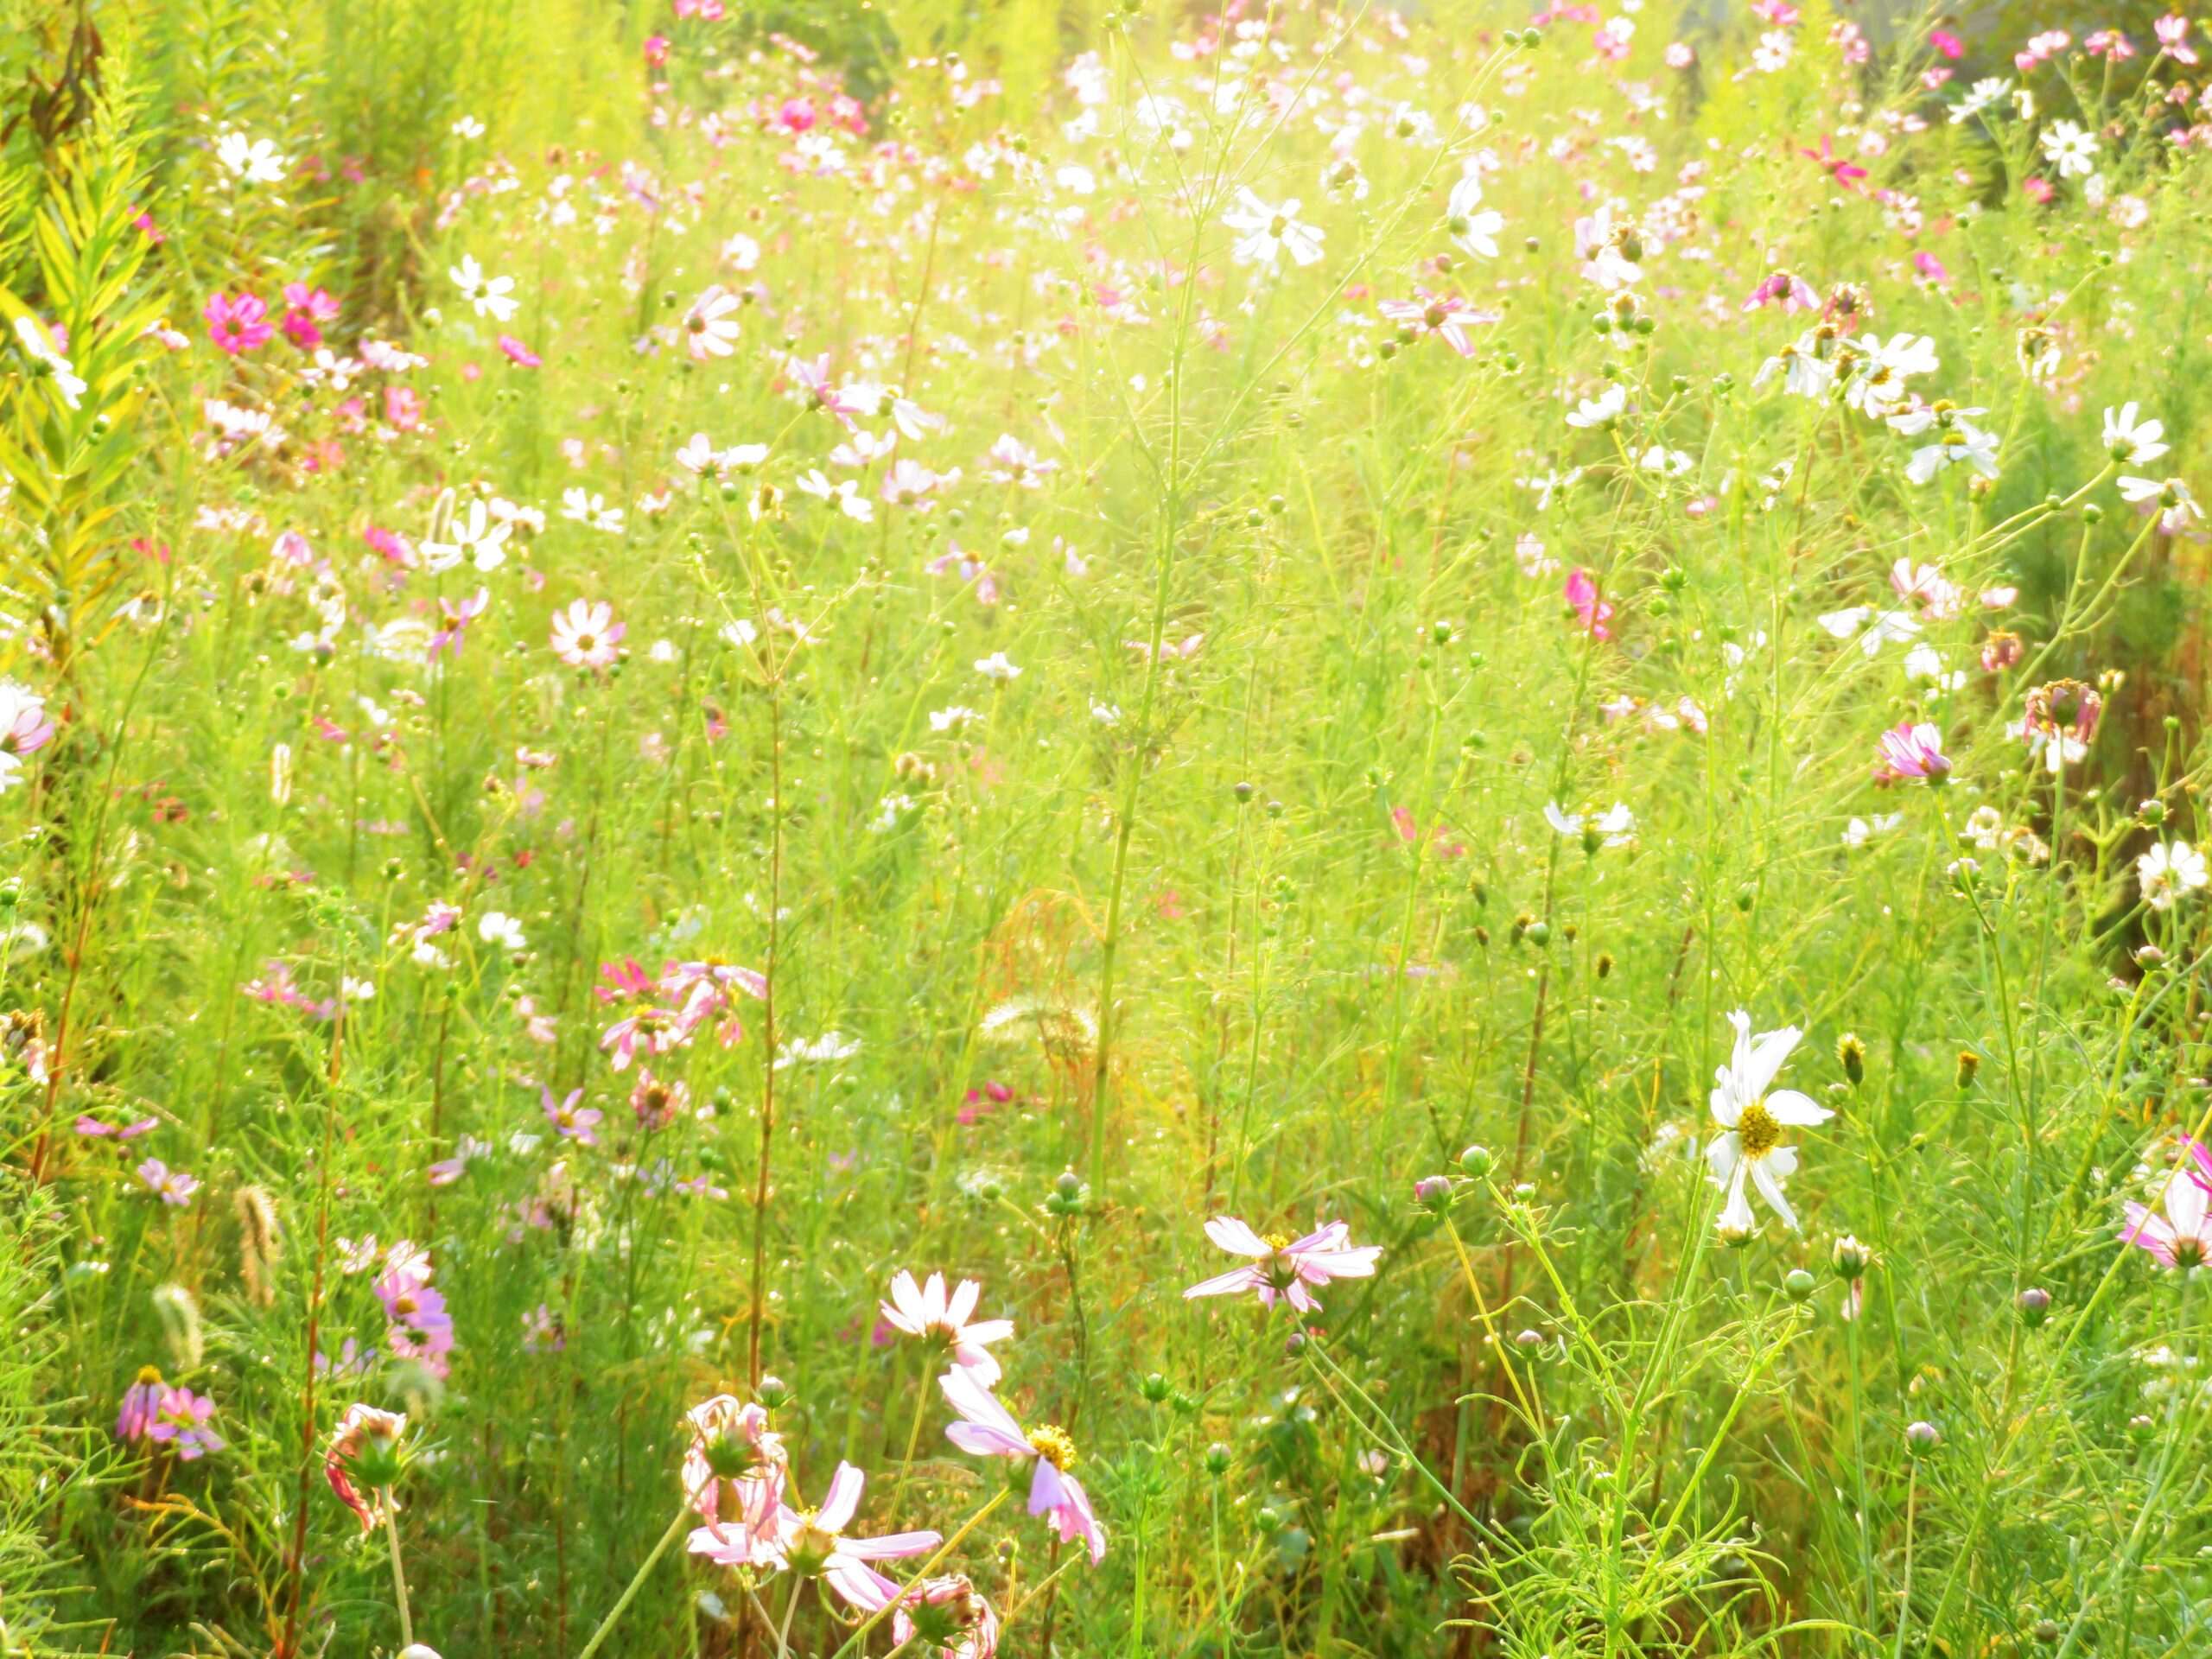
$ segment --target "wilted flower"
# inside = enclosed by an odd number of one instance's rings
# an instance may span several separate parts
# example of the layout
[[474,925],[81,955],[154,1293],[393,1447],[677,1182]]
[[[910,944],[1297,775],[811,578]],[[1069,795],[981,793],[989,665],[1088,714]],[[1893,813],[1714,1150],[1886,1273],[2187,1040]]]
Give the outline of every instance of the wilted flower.
[[759,1404],[741,1402],[731,1395],[718,1395],[691,1408],[685,1415],[692,1437],[685,1454],[682,1476],[687,1502],[705,1521],[741,1526],[758,1534],[768,1531],[783,1496],[788,1459],[781,1436],[770,1428],[767,1411]]
[[892,1637],[894,1650],[902,1650],[913,1643],[921,1659],[993,1659],[997,1651],[999,1628],[996,1612],[964,1575],[926,1579],[910,1586],[899,1596],[893,1618]]
[[397,1505],[391,1491],[403,1471],[406,1417],[357,1402],[347,1408],[325,1447],[325,1473],[334,1494],[354,1512],[365,1532],[374,1529]]

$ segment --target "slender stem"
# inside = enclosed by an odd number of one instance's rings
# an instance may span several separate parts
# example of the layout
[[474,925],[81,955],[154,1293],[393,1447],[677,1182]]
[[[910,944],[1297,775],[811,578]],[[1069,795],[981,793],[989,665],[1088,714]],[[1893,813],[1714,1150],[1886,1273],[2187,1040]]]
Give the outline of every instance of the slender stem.
[[397,1504],[391,1491],[388,1486],[381,1493],[381,1504],[394,1584],[397,1613],[400,1624],[403,1648],[414,1645],[410,1609],[396,1525]]
[[579,1654],[578,1659],[588,1659],[600,1647],[631,1604],[658,1563],[678,1537],[688,1529],[696,1515],[688,1503],[680,1509],[671,1524]]

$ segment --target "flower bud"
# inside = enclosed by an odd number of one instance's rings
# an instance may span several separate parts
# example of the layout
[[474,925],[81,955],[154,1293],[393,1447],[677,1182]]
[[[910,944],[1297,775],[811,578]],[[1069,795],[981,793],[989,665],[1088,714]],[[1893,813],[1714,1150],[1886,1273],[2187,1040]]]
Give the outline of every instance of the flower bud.
[[1860,1087],[1865,1081],[1866,1050],[1863,1040],[1854,1033],[1847,1033],[1837,1039],[1835,1052],[1839,1065],[1853,1088]]
[[2142,801],[2137,810],[2138,821],[2146,827],[2158,828],[2164,823],[2167,815],[2164,803],[2154,798]]
[[1139,1384],[1140,1395],[1148,1403],[1158,1404],[1166,1402],[1173,1391],[1173,1385],[1164,1375],[1155,1372],[1145,1376]]
[[2015,1301],[2021,1322],[2031,1330],[2040,1328],[2047,1319],[2051,1303],[2050,1293],[2038,1287],[2031,1287],[2020,1292]]
[[1459,1156],[1460,1167],[1470,1176],[1479,1179],[1487,1176],[1495,1166],[1494,1154],[1486,1147],[1475,1144],[1465,1148]]
[[778,1410],[788,1406],[795,1398],[795,1392],[782,1378],[768,1374],[761,1378],[755,1390],[760,1404],[770,1410]]
[[1455,1196],[1455,1188],[1451,1178],[1446,1175],[1437,1174],[1418,1179],[1414,1185],[1414,1197],[1418,1205],[1435,1214],[1444,1214],[1452,1207]]
[[1958,1057],[1955,1082],[1958,1089],[1964,1090],[1973,1086],[1980,1065],[1980,1057],[1971,1051],[1961,1051]]
[[1784,1279],[1783,1287],[1785,1294],[1793,1303],[1803,1303],[1813,1294],[1818,1282],[1814,1274],[1802,1268],[1792,1270]]
[[1203,1455],[1204,1466],[1209,1474],[1218,1477],[1225,1473],[1229,1468],[1232,1459],[1232,1450],[1226,1443],[1214,1442],[1207,1446]]
[[1942,1438],[1940,1431],[1933,1423],[1924,1421],[1917,1421],[1907,1426],[1904,1434],[1908,1451],[1914,1456],[1921,1456],[1933,1451],[1940,1445]]
[[1853,1236],[1847,1234],[1838,1237],[1832,1249],[1831,1266],[1835,1276],[1847,1282],[1854,1282],[1863,1276],[1874,1255]]

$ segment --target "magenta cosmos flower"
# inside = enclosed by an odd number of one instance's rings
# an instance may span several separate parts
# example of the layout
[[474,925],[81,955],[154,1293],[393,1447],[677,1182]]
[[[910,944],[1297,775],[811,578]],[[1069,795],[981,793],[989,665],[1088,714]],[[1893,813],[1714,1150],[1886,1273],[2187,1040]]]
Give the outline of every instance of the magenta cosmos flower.
[[233,299],[219,291],[212,296],[202,313],[209,326],[209,337],[220,349],[233,355],[254,349],[270,340],[276,330],[267,320],[266,304],[251,294],[241,294]]
[[977,1282],[965,1279],[949,1293],[942,1273],[932,1273],[925,1283],[918,1286],[912,1272],[901,1270],[891,1282],[891,1300],[880,1305],[883,1318],[893,1327],[909,1335],[944,1344],[953,1364],[973,1373],[987,1387],[998,1382],[1001,1369],[985,1345],[1011,1336],[1014,1328],[1010,1319],[972,1320],[980,1292]]
[[1381,1247],[1350,1247],[1348,1225],[1334,1221],[1294,1242],[1274,1235],[1264,1239],[1241,1220],[1218,1216],[1206,1224],[1206,1235],[1223,1250],[1254,1259],[1252,1264],[1192,1286],[1183,1293],[1186,1299],[1254,1291],[1263,1306],[1271,1308],[1279,1295],[1301,1313],[1321,1306],[1307,1288],[1338,1279],[1371,1276]]
[[2164,1189],[2163,1217],[2137,1202],[2126,1205],[2126,1224],[2120,1234],[2124,1242],[2139,1246],[2169,1268],[2189,1268],[2212,1260],[2212,1152],[2191,1139],[2184,1147],[2195,1168],[2176,1170],[2168,1176]]
[[1577,569],[1567,577],[1564,587],[1566,599],[1576,613],[1580,627],[1598,641],[1607,642],[1612,638],[1608,624],[1615,613],[1615,607],[1602,598],[1597,582],[1586,569]]
[[753,1534],[772,1534],[772,1522],[782,1501],[788,1462],[782,1438],[770,1428],[767,1411],[758,1403],[745,1403],[725,1393],[709,1399],[685,1414],[693,1436],[683,1463],[683,1478],[688,1503],[708,1522],[738,1526]]
[[1005,1459],[1033,1465],[1027,1504],[1032,1516],[1046,1516],[1063,1542],[1084,1539],[1095,1566],[1105,1554],[1105,1533],[1082,1485],[1066,1471],[1077,1455],[1071,1437],[1054,1425],[1026,1431],[974,1373],[957,1368],[939,1378],[940,1388],[961,1420],[948,1426],[947,1434],[955,1445],[974,1455]]
[[869,1613],[882,1611],[899,1594],[899,1586],[869,1567],[871,1561],[914,1556],[931,1550],[943,1541],[934,1530],[902,1533],[867,1539],[848,1537],[843,1531],[856,1514],[865,1477],[850,1464],[840,1463],[820,1508],[807,1512],[779,1505],[770,1529],[762,1534],[707,1527],[690,1533],[688,1549],[724,1566],[769,1567],[823,1580],[850,1605]]
[[1943,753],[1941,730],[1932,723],[1904,721],[1881,734],[1878,743],[1880,762],[1873,775],[1881,781],[1916,780],[1937,784],[1948,779],[1954,764]]
[[579,599],[555,615],[550,633],[550,645],[556,655],[571,667],[604,670],[618,659],[617,646],[626,632],[626,624],[615,621],[611,607],[605,601],[588,602]]

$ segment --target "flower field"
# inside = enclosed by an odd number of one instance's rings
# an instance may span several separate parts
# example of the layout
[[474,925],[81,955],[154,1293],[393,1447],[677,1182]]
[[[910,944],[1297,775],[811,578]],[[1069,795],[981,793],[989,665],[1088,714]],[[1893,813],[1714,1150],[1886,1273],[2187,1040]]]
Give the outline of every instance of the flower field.
[[2190,16],[1580,6],[945,3],[3,0],[0,137],[0,1651],[10,1656],[1087,1659],[2173,1659],[2212,1649],[2212,885],[2203,464],[2212,451],[2212,36]]

